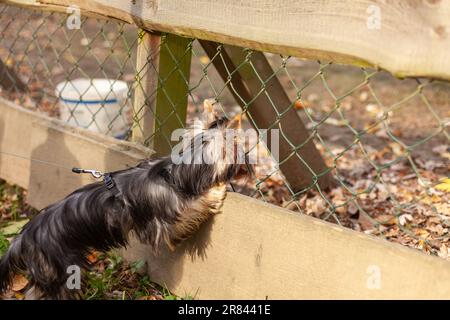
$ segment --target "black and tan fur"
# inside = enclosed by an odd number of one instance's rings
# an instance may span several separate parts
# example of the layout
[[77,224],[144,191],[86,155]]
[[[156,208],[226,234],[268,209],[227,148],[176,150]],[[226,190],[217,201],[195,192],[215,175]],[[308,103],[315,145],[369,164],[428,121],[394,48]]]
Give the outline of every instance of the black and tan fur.
[[[143,161],[135,167],[111,173],[119,195],[106,188],[102,181],[87,185],[75,191],[64,199],[45,208],[25,226],[20,234],[13,240],[9,249],[0,261],[0,292],[6,290],[11,283],[13,275],[18,272],[28,272],[30,279],[30,286],[37,298],[48,299],[70,299],[78,297],[79,292],[66,288],[67,266],[77,265],[83,268],[89,267],[87,256],[91,250],[106,251],[110,249],[127,246],[130,232],[135,233],[142,242],[150,244],[156,251],[163,243],[173,249],[177,244],[191,236],[203,222],[220,211],[226,195],[226,184],[232,179],[250,168],[247,164],[232,163],[227,165],[218,154],[215,164],[174,164],[169,156]],[[236,121],[230,121],[223,118],[214,121],[207,127],[222,130],[236,126]],[[206,139],[203,143],[206,148],[212,146],[213,141]],[[240,143],[236,140],[234,148],[240,148]],[[206,135],[208,130],[204,130],[200,135]]]

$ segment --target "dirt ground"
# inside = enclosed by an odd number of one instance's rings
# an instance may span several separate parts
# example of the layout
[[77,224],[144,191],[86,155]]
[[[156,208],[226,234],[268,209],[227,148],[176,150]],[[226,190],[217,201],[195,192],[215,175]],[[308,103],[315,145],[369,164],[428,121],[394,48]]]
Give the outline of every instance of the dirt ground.
[[[448,125],[450,121],[450,88],[448,83],[419,79],[396,79],[386,72],[318,62],[267,54],[268,59],[287,93],[307,128],[321,122],[314,141],[338,181],[336,188],[321,193],[314,189],[292,196],[282,173],[278,172],[266,176],[274,166],[269,163],[262,166],[257,177],[246,185],[235,185],[236,190],[302,213],[333,222],[437,255],[450,260],[450,249],[448,229],[450,225],[450,196],[442,180],[450,175],[450,150]],[[65,29],[65,17],[55,14],[30,13],[0,6],[0,57],[6,65],[16,70],[29,88],[28,94],[2,90],[0,94],[26,107],[40,110],[52,116],[58,116],[57,100],[54,93],[56,84],[66,79],[105,77],[124,80],[132,87],[136,71],[134,67],[137,30],[130,26],[87,19],[79,31]],[[188,120],[192,120],[198,113],[204,99],[216,98],[228,112],[239,112],[239,107],[212,66],[207,67],[209,60],[198,43],[194,41],[189,97]],[[379,120],[383,114],[387,115],[387,119]]]

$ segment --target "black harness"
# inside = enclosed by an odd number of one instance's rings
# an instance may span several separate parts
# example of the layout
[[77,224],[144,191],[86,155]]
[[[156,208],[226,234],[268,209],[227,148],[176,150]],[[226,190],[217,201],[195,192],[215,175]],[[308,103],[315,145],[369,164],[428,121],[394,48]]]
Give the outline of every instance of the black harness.
[[104,182],[106,187],[116,198],[121,197],[122,197],[122,193],[121,192],[114,181],[110,173],[105,173],[103,176],[103,182]]

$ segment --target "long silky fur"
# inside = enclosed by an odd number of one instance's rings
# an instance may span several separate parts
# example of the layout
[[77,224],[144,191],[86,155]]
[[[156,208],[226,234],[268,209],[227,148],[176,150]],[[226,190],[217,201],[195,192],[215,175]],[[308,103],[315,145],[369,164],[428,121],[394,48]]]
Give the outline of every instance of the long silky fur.
[[[105,187],[104,182],[98,182],[87,185],[75,191],[62,200],[45,208],[25,226],[20,234],[13,240],[9,249],[0,261],[0,293],[5,291],[11,283],[15,273],[26,272],[30,275],[30,287],[37,299],[70,299],[79,298],[80,291],[67,289],[66,282],[68,277],[67,268],[73,264],[83,268],[89,267],[87,256],[92,249],[104,252],[111,249],[127,246],[130,232],[135,233],[141,241],[149,244],[156,250],[164,243],[172,248],[195,232],[200,224],[214,214],[219,212],[226,194],[225,185],[242,170],[250,167],[237,163],[224,165],[212,164],[174,164],[169,156],[156,159],[142,161],[137,167],[111,173],[117,189],[121,191],[121,196],[117,196]],[[221,119],[212,123],[208,128],[225,129],[229,126],[229,120]]]

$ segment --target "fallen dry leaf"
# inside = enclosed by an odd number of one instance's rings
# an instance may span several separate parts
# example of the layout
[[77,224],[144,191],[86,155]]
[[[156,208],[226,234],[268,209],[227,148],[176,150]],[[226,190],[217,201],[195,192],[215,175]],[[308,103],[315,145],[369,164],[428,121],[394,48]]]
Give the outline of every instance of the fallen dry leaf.
[[330,117],[326,119],[325,122],[326,123],[330,125],[337,126],[339,127],[344,126],[348,124],[348,121],[344,119],[338,119]]
[[442,191],[449,193],[450,193],[450,178],[446,178],[440,181],[442,182],[434,187],[436,188],[434,189]]
[[401,225],[403,225],[401,226],[408,224],[406,223],[411,222],[413,221],[413,217],[409,214],[402,214],[401,217],[400,215],[398,220],[400,224]]
[[427,230],[423,229],[417,229],[415,233],[416,233],[416,235],[423,238],[427,238],[429,236],[429,232]]
[[348,206],[348,213],[353,216],[357,214],[359,210],[357,206],[354,202],[350,202]]
[[99,256],[98,252],[94,251],[90,253],[87,257],[87,258],[90,263],[94,263],[97,262]]
[[395,216],[389,215],[378,215],[380,216],[376,217],[376,221],[384,225],[393,225],[397,223],[397,220]]
[[369,97],[369,93],[367,91],[363,91],[359,96],[359,100],[362,102],[363,102],[367,101]]
[[374,230],[372,229],[374,225],[374,224],[372,220],[368,217],[366,213],[362,212],[360,215],[359,213],[358,222],[363,230]]
[[19,300],[23,300],[25,296],[23,296],[25,295],[19,292],[15,292],[14,295],[15,299]]
[[309,107],[309,103],[305,102],[307,101],[304,102],[299,99],[300,100],[296,100],[294,104],[294,108],[297,110],[303,110],[301,109],[307,108]]
[[403,156],[405,151],[404,152],[404,148],[399,144],[395,142],[391,142],[390,141],[389,146],[393,153],[397,156]]

